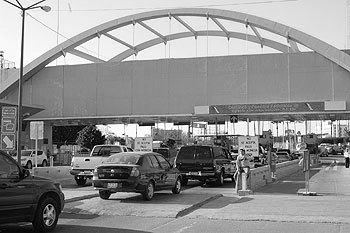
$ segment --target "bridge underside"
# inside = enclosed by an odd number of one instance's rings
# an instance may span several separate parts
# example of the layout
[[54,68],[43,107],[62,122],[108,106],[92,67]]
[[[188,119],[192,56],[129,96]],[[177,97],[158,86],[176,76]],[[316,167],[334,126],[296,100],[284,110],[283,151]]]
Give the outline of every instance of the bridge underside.
[[[237,116],[238,120],[277,121],[330,120],[341,120],[350,119],[350,108],[348,102],[350,98],[350,78],[349,72],[325,58],[314,52],[213,57],[177,59],[167,59],[147,61],[131,61],[119,63],[104,63],[68,66],[46,67],[36,74],[24,84],[23,99],[24,104],[44,106],[44,110],[25,120],[42,120],[59,125],[80,124],[102,124],[135,123],[147,124],[161,122],[171,122],[184,123],[192,121],[221,122],[229,120],[231,115]],[[306,109],[266,111],[239,111],[220,113],[195,113],[196,106],[237,105],[243,104],[250,105],[272,103],[310,103],[308,102],[333,103],[339,107],[321,108],[310,110]],[[17,90],[7,96],[9,101],[16,102],[17,96]]]

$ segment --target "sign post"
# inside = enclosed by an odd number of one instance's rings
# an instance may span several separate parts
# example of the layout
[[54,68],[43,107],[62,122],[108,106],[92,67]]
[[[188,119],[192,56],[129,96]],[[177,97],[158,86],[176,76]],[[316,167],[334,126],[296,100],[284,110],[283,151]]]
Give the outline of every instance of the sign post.
[[30,138],[34,140],[35,140],[35,167],[37,167],[37,163],[38,145],[38,139],[43,139],[44,123],[43,121],[33,121],[31,122],[30,123]]
[[305,192],[298,192],[298,195],[309,196],[315,196],[318,194],[315,192],[310,192],[310,181],[309,183],[310,177],[310,154],[308,150],[302,150],[303,156],[300,162],[298,164],[303,166],[303,170],[305,174]]

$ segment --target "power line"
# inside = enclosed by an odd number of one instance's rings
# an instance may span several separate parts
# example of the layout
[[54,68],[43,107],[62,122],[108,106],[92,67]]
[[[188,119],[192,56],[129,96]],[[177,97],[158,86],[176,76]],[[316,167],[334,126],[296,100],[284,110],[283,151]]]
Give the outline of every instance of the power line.
[[[67,40],[74,42],[76,42],[58,32],[45,24],[28,13],[25,13],[34,20],[38,22],[40,24],[53,32],[54,32],[54,33],[59,35]],[[97,55],[99,54],[95,52],[82,46],[82,45],[77,46],[80,47],[93,54]],[[105,57],[104,57],[104,59],[109,59]]]
[[[132,8],[118,8],[110,9],[112,8],[104,9],[87,9],[85,10],[81,9],[73,10],[69,4],[69,9],[67,10],[61,10],[59,11],[79,12],[90,12],[109,11],[126,11],[145,10],[154,10],[169,9],[184,8],[182,7],[172,7],[168,8],[160,7],[154,7],[150,8],[146,7]],[[218,7],[231,6],[248,5],[265,4],[278,3],[291,2],[295,2],[299,0],[278,0],[276,1],[262,1],[246,3],[239,3],[219,4],[214,4],[200,5],[186,6],[186,8],[194,8],[213,7]]]

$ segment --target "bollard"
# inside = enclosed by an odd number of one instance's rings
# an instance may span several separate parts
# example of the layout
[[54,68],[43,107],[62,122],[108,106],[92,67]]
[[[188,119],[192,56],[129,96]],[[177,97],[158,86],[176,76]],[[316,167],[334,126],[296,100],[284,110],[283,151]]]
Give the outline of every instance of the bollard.
[[238,195],[240,196],[244,196],[249,195],[253,193],[251,190],[247,189],[247,175],[249,168],[244,168],[243,167],[244,171],[245,172],[241,173],[242,185],[242,190],[238,190]]
[[50,167],[53,167],[53,156],[50,156]]
[[246,170],[243,174],[242,172],[242,190],[245,191],[247,190],[247,175]]

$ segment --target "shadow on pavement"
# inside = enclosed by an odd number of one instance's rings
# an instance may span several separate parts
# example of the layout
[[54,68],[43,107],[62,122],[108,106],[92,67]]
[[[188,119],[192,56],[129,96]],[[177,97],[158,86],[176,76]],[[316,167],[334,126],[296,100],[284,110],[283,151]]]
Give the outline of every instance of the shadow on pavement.
[[[127,229],[119,228],[115,228],[99,227],[91,226],[69,225],[60,225],[58,224],[54,231],[56,233],[90,233],[88,232],[95,233],[95,232],[102,233],[148,233],[148,231],[143,231]],[[0,226],[0,232],[3,233],[35,233],[34,229],[33,229],[31,224],[20,225],[14,224],[12,225],[8,225]]]
[[[304,189],[305,187],[305,174],[302,170],[289,176],[276,181],[261,188],[255,191],[254,190],[254,194],[297,194],[300,189]],[[323,166],[319,165],[315,167],[311,167],[310,174],[310,178],[316,174],[321,170]]]

